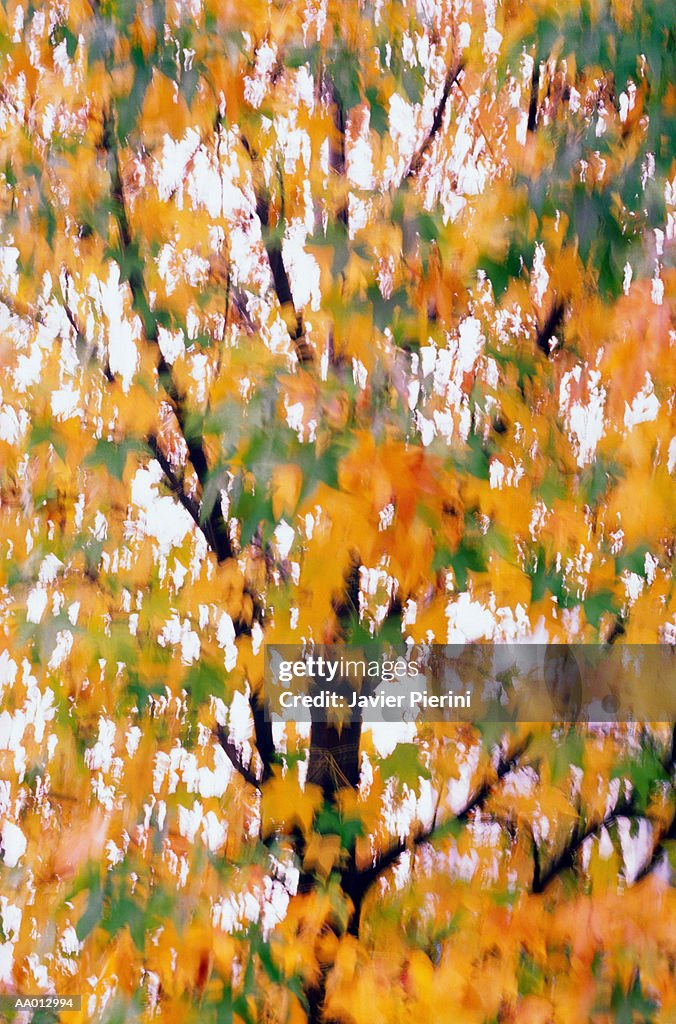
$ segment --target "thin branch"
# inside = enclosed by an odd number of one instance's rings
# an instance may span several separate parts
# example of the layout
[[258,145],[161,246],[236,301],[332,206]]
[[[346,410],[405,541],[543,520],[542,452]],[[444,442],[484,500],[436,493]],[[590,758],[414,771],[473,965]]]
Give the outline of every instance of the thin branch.
[[[585,823],[578,822],[566,844],[550,862],[544,870],[540,870],[540,857],[538,853],[531,891],[535,893],[542,893],[565,871],[573,868],[577,854],[586,840],[612,824],[622,817],[631,818],[646,818],[646,814],[637,803],[637,795],[634,788],[630,797],[622,796],[615,805],[602,819]],[[635,878],[635,883],[652,871],[660,857],[662,844],[676,833],[676,819],[672,819],[671,825],[655,845],[647,862]],[[668,753],[662,760],[662,768],[671,775],[676,765],[676,724],[672,730],[672,739]]]
[[[289,278],[283,256],[280,234],[270,230],[270,198],[266,190],[258,180],[255,185],[256,212],[261,225],[263,240],[272,276],[274,290],[283,312],[288,314],[287,324],[290,338],[294,345],[299,361],[304,364],[312,362],[313,356],[306,339],[304,323],[302,315],[295,307]],[[243,134],[240,142],[253,163],[257,163],[257,155]]]
[[202,530],[202,525],[200,520],[199,505],[186,493],[183,480],[179,478],[171,464],[159,445],[157,437],[151,434],[147,439],[148,444],[156,460],[162,469],[170,489],[182,506],[186,509],[197,526]]
[[[340,179],[344,179],[346,172],[346,125],[344,105],[335,85],[334,81],[328,69],[324,68],[322,75],[322,82],[330,107],[334,130],[334,135],[329,141],[329,167]],[[341,204],[337,214],[337,220],[348,228],[348,204],[346,198]]]
[[357,915],[366,894],[381,875],[396,862],[399,857],[408,849],[418,847],[433,840],[436,833],[444,829],[452,821],[463,824],[467,822],[473,812],[479,810],[493,792],[497,783],[513,770],[527,749],[530,742],[528,735],[509,756],[500,760],[494,778],[487,778],[471,796],[461,811],[441,824],[437,824],[437,811],[430,827],[419,832],[413,836],[398,841],[378,856],[373,864],[358,873],[351,894]]
[[654,843],[649,857],[648,858],[634,877],[632,884],[636,884],[649,875],[661,864],[664,854],[664,843],[676,840],[676,810],[671,819],[671,823],[667,829],[658,833],[658,838]]
[[540,66],[536,55],[534,59],[531,81],[531,87],[528,116],[527,129],[530,133],[535,132],[537,125],[538,101],[540,77]]
[[271,723],[267,718],[262,704],[253,693],[249,701],[254,723],[254,731],[258,753],[263,766],[261,782],[265,782],[272,774],[272,764],[276,755]]
[[233,766],[244,779],[248,783],[260,791],[260,784],[254,773],[243,762],[236,746],[228,738],[226,730],[222,725],[218,725],[215,731],[220,744]]
[[[495,155],[492,145],[477,113],[475,120],[480,132],[483,137],[490,155],[494,157]],[[470,99],[460,83],[459,82],[457,86],[468,104]]]
[[[76,336],[76,342],[81,348],[85,350],[85,362],[88,364],[97,347],[93,342],[88,342],[83,328],[78,318],[68,302],[67,291],[67,285],[65,289],[61,288],[61,295],[63,307],[67,318]],[[109,361],[107,358],[101,367],[101,370],[109,383],[114,383],[115,378],[110,368]],[[69,273],[66,269],[65,274],[67,282],[72,279]]]
[[576,857],[585,841],[594,834],[611,825],[620,817],[631,817],[636,813],[632,806],[632,801],[623,798],[599,821],[592,821],[584,823],[578,822],[571,834],[569,840],[562,849],[549,863],[546,868],[542,871],[540,858],[538,853],[531,890],[532,894],[541,894],[550,886],[554,879],[564,872],[574,867]]
[[425,156],[442,126],[445,112],[452,88],[457,81],[464,67],[463,61],[459,61],[453,66],[449,67],[444,82],[442,93],[436,108],[430,128],[422,143],[412,158],[403,180],[407,179],[419,173]]
[[[111,195],[120,244],[120,260],[128,260],[126,271],[134,308],[141,319],[145,337],[149,343],[159,346],[159,330],[158,319],[150,306],[139,254],[134,252],[135,245],[129,221],[119,160],[119,150],[115,117],[111,109],[107,107],[104,113],[101,145],[106,154],[111,186]],[[187,398],[180,390],[173,376],[171,368],[160,351],[157,364],[159,378],[171,402],[174,413],[188,450],[188,456],[203,491],[208,481],[209,467],[202,436],[189,425],[189,414]],[[195,521],[220,562],[234,556],[228,528],[221,511],[220,502],[216,501],[209,515]]]

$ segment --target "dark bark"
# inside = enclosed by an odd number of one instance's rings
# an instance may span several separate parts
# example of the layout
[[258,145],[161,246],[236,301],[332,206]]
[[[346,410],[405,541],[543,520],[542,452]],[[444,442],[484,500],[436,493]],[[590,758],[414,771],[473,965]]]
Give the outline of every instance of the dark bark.
[[440,99],[435,110],[430,128],[424,140],[413,156],[403,180],[416,175],[422,167],[424,158],[442,127],[445,112],[452,88],[458,79],[463,69],[464,63],[460,61],[448,69],[445,79]]
[[[130,226],[120,166],[116,120],[112,110],[108,107],[104,113],[101,145],[105,153],[111,185],[111,199],[120,248],[120,263],[128,262],[126,272],[134,309],[142,321],[145,340],[157,346],[159,335],[159,324],[157,315],[151,308],[143,275],[140,252],[135,251],[136,246]],[[171,370],[158,348],[158,377],[171,403],[177,423],[188,449],[188,457],[203,490],[206,485],[209,469],[203,438],[190,426],[187,399],[177,385]],[[205,517],[200,513],[198,525],[220,562],[234,556],[227,526],[218,499]],[[176,482],[170,484],[175,493]]]
[[[343,885],[353,901],[354,910],[349,929],[353,934],[358,934],[360,913],[364,899],[377,880],[392,866],[407,849],[413,849],[432,841],[437,833],[446,825],[447,821],[439,823],[435,817],[429,828],[420,831],[414,835],[398,841],[380,854],[370,866],[358,872],[351,863],[343,875]],[[531,737],[527,736],[509,755],[500,759],[494,777],[485,780],[479,788],[471,795],[463,808],[453,817],[456,822],[466,824],[472,815],[483,806],[490,795],[494,792],[496,784],[517,766],[529,746]]]
[[[554,880],[575,867],[577,856],[586,840],[612,825],[620,818],[638,818],[645,817],[644,809],[639,805],[635,789],[630,796],[623,795],[609,812],[600,820],[585,822],[580,818],[565,844],[551,860],[543,868],[541,851],[534,846],[534,875],[530,891],[536,894],[543,894]],[[664,842],[676,836],[676,816],[672,816],[671,824],[655,843],[648,859],[633,881],[638,882],[655,868],[661,858]],[[676,767],[676,725],[674,725],[670,744],[662,759],[662,767],[671,780],[672,791],[674,788],[673,774]]]
[[551,356],[550,346],[550,342],[561,325],[563,321],[565,311],[565,307],[562,301],[555,300],[545,320],[537,331],[536,340],[537,347],[547,356]]
[[537,126],[538,104],[540,76],[540,69],[539,62],[536,55],[534,61],[531,82],[531,87],[528,116],[527,129],[531,133],[535,131]]
[[[264,245],[270,267],[275,293],[283,311],[290,311],[289,335],[293,343],[300,363],[307,364],[313,362],[313,356],[305,335],[304,321],[302,315],[295,307],[288,274],[283,256],[281,238],[278,233],[270,231],[270,199],[264,188],[259,186],[256,192],[256,212],[261,224]],[[253,162],[257,158],[246,138],[242,137],[242,144]]]

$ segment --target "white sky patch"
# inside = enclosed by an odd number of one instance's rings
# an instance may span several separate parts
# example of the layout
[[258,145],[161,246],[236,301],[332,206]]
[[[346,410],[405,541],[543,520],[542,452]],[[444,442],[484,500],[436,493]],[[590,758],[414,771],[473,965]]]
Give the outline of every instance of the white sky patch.
[[159,198],[166,201],[179,188],[185,177],[187,164],[199,145],[200,141],[199,133],[193,129],[189,129],[181,140],[175,141],[169,135],[165,135],[163,142],[162,158],[155,170],[155,179],[158,190]]
[[[226,191],[222,168],[218,166],[210,154],[201,146],[192,158],[191,169],[189,174],[187,192],[196,207],[205,207],[212,218],[222,216]],[[228,193],[233,193],[229,188]]]
[[116,725],[114,721],[101,716],[98,725],[98,736],[95,745],[84,753],[85,762],[91,770],[109,771],[113,762]]
[[415,106],[411,104],[399,94],[395,92],[390,98],[389,113],[389,129],[392,140],[400,155],[396,167],[392,168],[393,173],[387,175],[386,185],[390,185],[401,176],[415,150],[418,138],[418,131]]
[[176,359],[185,352],[185,344],[182,330],[171,332],[165,328],[160,326],[158,330],[158,343],[163,356],[167,363],[173,364]]
[[374,184],[374,175],[372,151],[368,135],[361,135],[354,140],[349,148],[349,155],[347,173],[351,184],[357,188],[368,189],[372,188]]
[[262,104],[267,88],[267,80],[276,58],[277,50],[266,41],[256,48],[256,59],[253,77],[246,76],[244,82],[244,92],[245,98],[253,107],[258,108]]
[[37,585],[31,589],[28,595],[26,603],[26,618],[28,622],[36,624],[40,623],[47,606],[48,600],[47,589],[43,586]]
[[[35,332],[30,343],[28,355],[21,354],[18,358],[13,376],[16,389],[21,393],[39,381],[41,375],[43,358],[45,354],[53,348],[54,344],[60,333],[68,333],[70,328],[64,321],[65,313],[53,305],[49,305],[45,311],[44,315]],[[51,280],[48,285],[51,289]]]
[[184,664],[189,665],[199,660],[201,648],[199,636],[196,631],[192,629],[189,619],[182,620],[175,614],[166,622],[158,641],[162,646],[169,645],[181,648],[181,659]]
[[645,581],[642,576],[627,570],[622,575],[622,580],[625,590],[625,594],[628,601],[632,603],[638,599],[644,589]]
[[135,341],[138,331],[138,321],[131,322],[125,315],[123,292],[120,282],[120,271],[117,264],[110,263],[108,282],[101,282],[92,275],[90,282],[90,295],[99,302],[108,322],[105,333],[107,344],[110,371],[121,377],[124,390],[129,391],[139,362],[139,356]]
[[655,420],[659,412],[660,404],[654,392],[654,385],[650,376],[646,374],[645,384],[635,397],[631,405],[625,403],[624,425],[626,430],[631,430],[635,426],[643,422],[649,422]]
[[221,617],[217,632],[217,642],[224,650],[225,664],[226,670],[230,671],[235,667],[237,660],[236,634],[232,617],[225,611]]
[[79,390],[72,387],[65,387],[52,392],[51,400],[51,407],[53,415],[58,419],[65,420],[79,415],[81,411],[81,398]]
[[285,559],[288,557],[295,535],[294,530],[283,518],[274,531],[274,535],[280,558]]
[[416,414],[416,426],[420,434],[423,446],[428,447],[432,442],[436,432],[435,424],[433,419],[426,418],[419,410]]
[[27,847],[27,841],[21,829],[15,824],[6,820],[3,825],[1,834],[2,840],[2,852],[3,861],[6,867],[13,868],[17,866],[24,855]]
[[409,743],[415,740],[417,732],[416,722],[405,722],[382,722],[364,723],[363,730],[370,733],[377,753],[380,757],[388,757],[400,743]]
[[59,571],[63,566],[63,562],[54,554],[50,552],[43,560],[40,567],[38,577],[39,582],[43,584],[52,583],[56,580]]
[[502,41],[502,34],[493,27],[490,27],[484,34],[484,48],[485,52],[494,55],[499,52]]
[[304,224],[296,221],[287,231],[283,244],[283,253],[286,266],[289,273],[294,302],[297,308],[303,308],[309,304],[312,310],[319,310],[321,302],[320,275],[320,268],[314,256],[306,251],[303,246],[306,238],[306,229]]
[[0,440],[4,441],[12,445],[16,445],[24,437],[30,422],[29,416],[25,410],[21,409],[17,412],[13,407],[7,404],[0,405]]
[[206,844],[211,852],[215,852],[225,844],[227,837],[227,830],[225,826],[216,815],[214,811],[208,811],[202,822],[202,836]]
[[668,470],[671,474],[676,466],[676,436],[674,436],[671,441],[669,445],[668,454]]
[[448,621],[447,643],[464,643],[484,639],[492,639],[495,627],[495,616],[491,610],[479,602],[472,599],[468,593],[461,593],[449,603],[446,610]]
[[147,468],[140,468],[133,479],[131,489],[132,503],[140,511],[143,527],[146,533],[158,540],[161,552],[167,554],[172,547],[180,545],[193,527],[193,522],[187,511],[169,496],[158,496],[158,484],[163,478],[162,469],[154,459]]
[[48,667],[49,671],[54,671],[61,666],[71,652],[73,645],[73,635],[70,630],[62,630],[57,633],[56,643],[49,660]]
[[186,838],[190,843],[194,842],[198,830],[202,822],[203,816],[203,809],[200,802],[194,801],[192,810],[182,805],[178,806],[178,827],[180,834]]
[[659,276],[655,276],[652,280],[651,291],[651,299],[654,305],[662,306],[665,290],[664,282]]
[[533,261],[533,269],[531,275],[531,292],[536,305],[541,306],[545,294],[549,283],[549,275],[545,266],[545,252],[544,245],[537,243],[535,247],[535,251]]
[[368,371],[365,365],[357,357],[353,357],[352,361],[353,379],[355,383],[363,391],[366,387],[368,376]]
[[138,748],[142,736],[142,732],[138,726],[131,726],[127,732],[125,743],[127,754],[132,758]]
[[574,384],[580,383],[582,375],[582,367],[578,365],[564,375],[561,381],[559,396],[559,412],[570,432],[578,465],[582,467],[592,461],[599,441],[603,435],[605,426],[604,413],[606,390],[600,383],[601,375],[599,371],[590,371],[587,383],[588,399],[586,403],[581,401],[571,402],[571,392]]
[[463,374],[471,372],[477,359],[482,352],[485,341],[479,320],[472,316],[464,319],[459,326],[459,368]]

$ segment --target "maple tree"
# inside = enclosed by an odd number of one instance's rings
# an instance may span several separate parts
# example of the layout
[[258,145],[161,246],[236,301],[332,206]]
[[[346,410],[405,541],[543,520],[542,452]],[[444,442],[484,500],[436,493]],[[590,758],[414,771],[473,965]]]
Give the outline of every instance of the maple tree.
[[312,641],[672,643],[676,634],[674,353],[675,87],[673,12],[658,0],[478,3],[474,0],[105,2],[4,2],[1,16],[0,297],[0,818],[1,824],[0,987],[83,994],[82,1011],[64,1020],[349,1022],[436,1019],[533,1022],[671,1020],[676,1011],[674,899],[670,863],[676,831],[676,734],[671,725],[469,727],[271,727],[262,707],[263,644]]

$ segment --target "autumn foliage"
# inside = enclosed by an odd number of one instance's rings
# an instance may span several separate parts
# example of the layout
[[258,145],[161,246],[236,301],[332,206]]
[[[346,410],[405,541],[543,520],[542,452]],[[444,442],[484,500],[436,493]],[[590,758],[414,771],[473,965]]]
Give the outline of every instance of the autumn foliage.
[[458,1024],[573,1024],[676,1020],[674,868],[676,737],[672,724],[368,727],[270,727],[262,708],[263,645],[307,641],[673,643],[676,637],[676,336],[674,329],[676,46],[672,5],[661,0],[378,0],[6,1],[0,17],[0,991],[81,993],[83,1009],[63,1020],[347,1024],[452,1021]]

